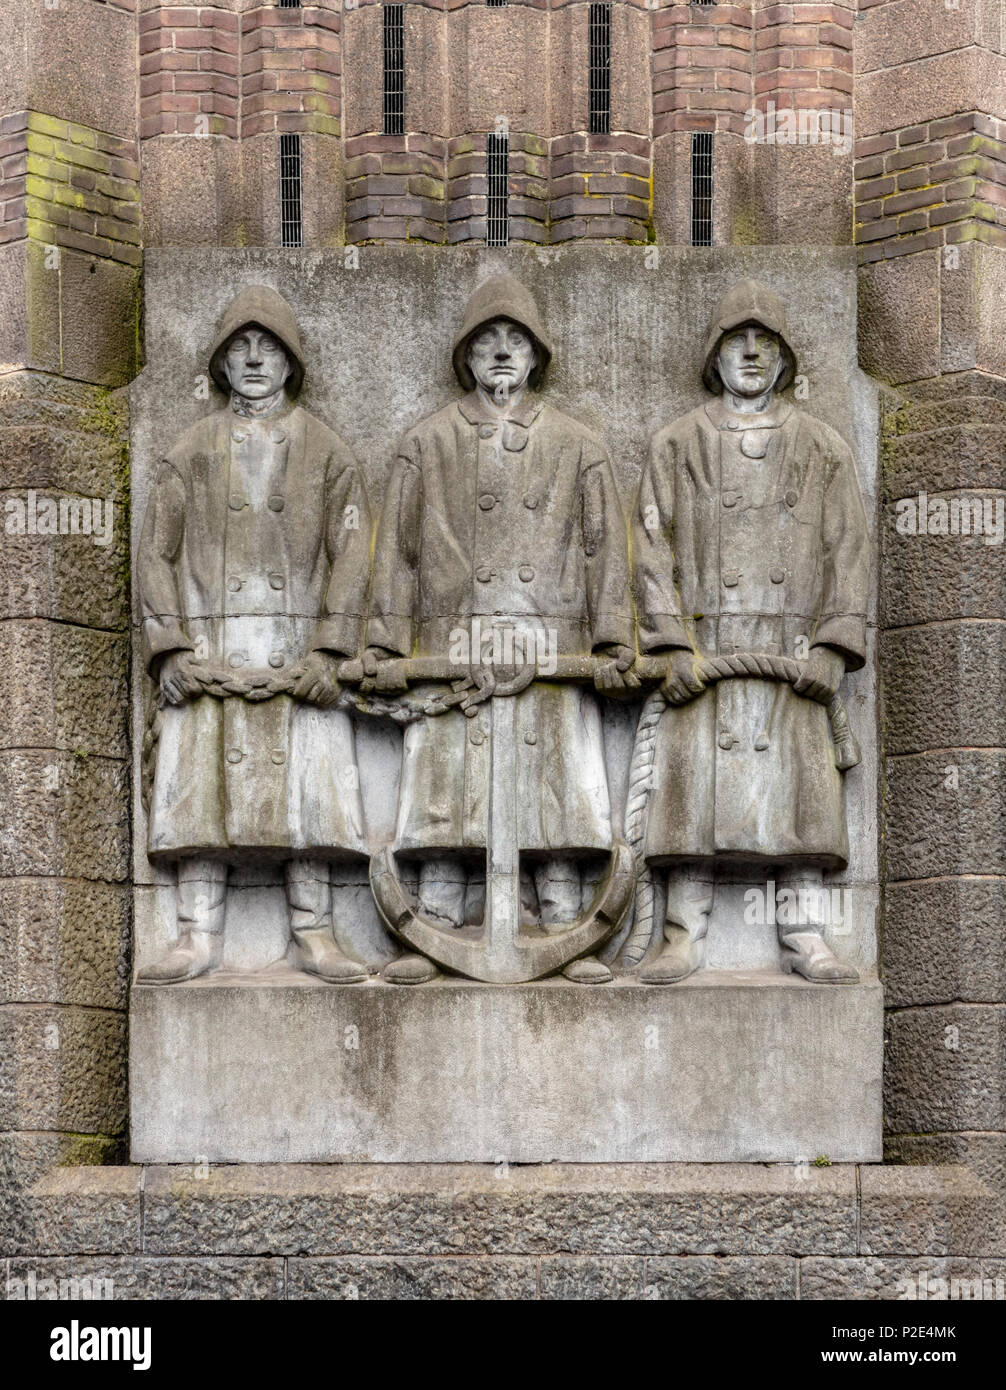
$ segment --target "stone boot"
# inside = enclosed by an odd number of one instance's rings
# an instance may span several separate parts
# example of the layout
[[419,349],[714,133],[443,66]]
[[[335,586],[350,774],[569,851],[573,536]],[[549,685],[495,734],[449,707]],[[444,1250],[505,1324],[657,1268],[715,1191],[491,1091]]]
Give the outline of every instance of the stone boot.
[[138,983],[162,984],[178,982],[195,978],[219,967],[222,955],[223,933],[205,931],[193,928],[181,932],[178,940],[165,956],[155,963],[138,972],[137,979]]
[[176,911],[179,936],[175,944],[160,960],[138,972],[138,983],[168,984],[196,978],[219,967],[223,953],[227,874],[227,865],[212,860],[190,859],[179,862],[176,892]]
[[324,861],[292,860],[285,865],[286,889],[292,937],[296,945],[299,968],[306,972],[336,984],[364,981],[369,973],[364,965],[346,955],[336,943],[332,929],[329,865]]
[[703,965],[709,914],[713,905],[713,883],[681,870],[670,870],[667,880],[667,901],[664,931],[665,943],[659,956],[641,970],[638,976],[643,982],[653,984],[671,984],[687,978]]
[[790,933],[781,938],[783,953],[781,964],[784,972],[795,973],[812,982],[844,983],[857,982],[860,976],[856,969],[840,961],[834,954],[817,931],[809,929]]
[[292,929],[292,935],[297,947],[297,956],[300,969],[328,981],[338,983],[349,983],[363,981],[369,976],[365,966],[345,955],[336,943],[329,923],[316,927]]
[[412,985],[425,983],[437,977],[441,973],[432,962],[418,953],[406,952],[385,966],[382,972],[382,978],[389,983],[404,985]]
[[423,860],[420,866],[418,889],[418,913],[438,926],[459,928],[464,924],[468,878],[467,868],[463,860],[452,856],[437,855]]
[[610,969],[595,956],[591,955],[572,961],[562,970],[562,974],[566,979],[576,983],[585,984],[597,984],[611,981],[613,977]]

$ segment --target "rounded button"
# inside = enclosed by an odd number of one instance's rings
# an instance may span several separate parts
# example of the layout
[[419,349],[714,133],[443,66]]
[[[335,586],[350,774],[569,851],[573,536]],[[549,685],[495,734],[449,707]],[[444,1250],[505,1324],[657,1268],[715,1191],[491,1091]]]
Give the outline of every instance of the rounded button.
[[528,429],[513,422],[505,422],[503,429],[503,442],[505,449],[511,452],[518,452],[523,450],[526,446],[528,438]]
[[725,570],[722,575],[722,581],[725,587],[734,587],[738,585],[740,576],[739,572],[734,570]]
[[497,500],[493,494],[485,493],[478,497],[478,504],[481,509],[485,511],[491,510],[494,506]]
[[233,441],[237,443],[243,443],[247,438],[247,431],[236,428],[233,428],[231,437]]
[[228,665],[233,668],[239,668],[245,663],[245,655],[241,652],[231,652],[228,657]]
[[532,730],[529,730],[524,733],[524,740],[525,744],[532,746],[537,743],[537,736],[536,732]]
[[741,437],[740,445],[742,454],[746,457],[754,459],[761,459],[766,456],[768,447],[768,439],[767,432],[763,430],[747,430]]
[[798,498],[798,493],[793,489],[788,489],[785,494],[785,504],[791,508],[797,504]]
[[270,440],[275,443],[281,443],[285,441],[287,436],[284,430],[278,427],[271,429],[269,436]]
[[285,657],[283,652],[279,651],[274,651],[269,654],[268,661],[269,666],[275,669],[282,667],[285,662]]
[[229,505],[232,510],[240,510],[248,505],[247,497],[237,494],[232,494],[229,499]]
[[270,587],[274,590],[282,590],[285,586],[285,579],[283,575],[279,573],[273,572],[268,575]]
[[728,420],[727,425],[728,429],[734,431],[738,430],[742,428],[740,422],[733,420]]
[[242,587],[242,583],[241,579],[234,576],[228,578],[227,583],[227,590],[234,593],[239,592]]
[[480,438],[485,439],[493,437],[496,432],[496,428],[494,425],[486,423],[479,426],[479,431],[478,431]]
[[532,566],[528,565],[522,565],[518,571],[518,576],[521,581],[527,583],[534,579],[535,572]]
[[733,745],[734,739],[732,734],[728,732],[721,732],[718,737],[718,746],[724,750],[730,750]]
[[725,508],[731,508],[735,506],[739,499],[737,493],[732,491],[724,491],[722,498],[722,503]]
[[534,510],[538,505],[538,496],[529,493],[524,496],[523,501],[523,505],[530,510]]
[[780,568],[773,568],[770,572],[769,578],[773,584],[780,584],[784,582],[785,578],[785,571]]
[[272,764],[280,765],[286,762],[286,752],[282,749],[272,749],[270,756]]
[[485,735],[481,729],[473,728],[469,736],[471,744],[478,746],[481,745],[485,742]]
[[765,751],[770,747],[770,742],[767,734],[763,732],[756,737],[753,747],[755,751]]
[[234,764],[241,763],[243,756],[243,751],[237,748],[231,748],[227,750],[226,756],[228,763]]
[[269,496],[267,505],[269,509],[275,512],[281,512],[284,508],[285,500],[282,494],[274,494]]
[[490,567],[483,565],[477,568],[475,574],[476,579],[482,583],[489,583],[492,577],[492,571]]

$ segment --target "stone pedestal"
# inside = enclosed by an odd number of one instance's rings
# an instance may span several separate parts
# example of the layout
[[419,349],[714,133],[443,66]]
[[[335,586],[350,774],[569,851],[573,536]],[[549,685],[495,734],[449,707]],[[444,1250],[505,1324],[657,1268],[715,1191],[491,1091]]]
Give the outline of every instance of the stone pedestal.
[[878,982],[836,986],[815,985],[771,972],[708,972],[674,987],[656,988],[625,980],[594,988],[553,980],[506,988],[446,979],[412,989],[374,981],[354,986],[328,986],[292,972],[224,977],[165,988],[134,986],[131,1007],[131,1119],[133,1162],[460,1162],[797,1161],[869,1162],[881,1159],[882,993]]

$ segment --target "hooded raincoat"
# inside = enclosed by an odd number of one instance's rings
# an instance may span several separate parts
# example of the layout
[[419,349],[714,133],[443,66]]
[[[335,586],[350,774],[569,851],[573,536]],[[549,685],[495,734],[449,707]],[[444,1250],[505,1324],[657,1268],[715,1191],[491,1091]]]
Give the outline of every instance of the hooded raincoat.
[[[468,339],[480,325],[503,316],[523,326],[537,342],[538,363],[530,381],[537,385],[552,353],[530,293],[508,276],[497,276],[480,287],[470,303],[454,347],[454,368],[468,395],[423,420],[403,439],[385,500],[376,546],[367,644],[401,655],[451,656],[473,648],[473,624],[482,635],[510,627],[541,635],[542,650],[561,655],[587,654],[611,642],[631,645],[633,632],[624,519],[605,447],[585,426],[547,405],[529,385],[504,417],[476,390],[465,356]],[[599,704],[592,688],[544,680],[516,695],[518,843],[523,852],[607,850],[612,840]],[[492,762],[490,703],[470,720],[457,711],[415,723],[406,730],[396,847],[405,851],[459,851],[484,848]]]
[[[864,665],[869,546],[865,512],[850,448],[832,428],[777,398],[761,414],[737,416],[717,397],[674,422],[654,436],[633,519],[633,562],[640,649],[644,653],[693,648],[701,656],[747,652],[799,656],[804,646],[825,645],[840,652],[849,671]],[[718,859],[842,867],[848,856],[842,777],[835,765],[826,709],[783,683],[728,678],[681,707],[668,707],[658,727],[645,852],[650,863]],[[786,385],[796,370],[781,304],[766,288],[748,280],[733,288],[715,314],[707,343],[704,379],[711,390],[723,391],[714,363],[724,332],[755,322],[780,335],[784,365],[779,384]]]
[[[281,340],[295,366],[284,401],[266,417],[244,412],[240,397],[186,430],[162,458],[145,515],[137,559],[144,660],[153,679],[166,654],[193,648],[203,660],[239,674],[255,667],[282,674],[314,649],[350,657],[360,650],[372,527],[363,483],[350,451],[332,431],[289,399],[303,379],[303,360],[296,324],[286,301],[269,288],[253,287],[236,297],[219,326],[211,354],[211,371],[219,386],[230,391],[221,366],[226,344],[236,330],[254,323]],[[154,859],[194,855],[236,860],[246,852],[277,857],[365,855],[367,851],[351,720],[344,712],[310,706],[280,695],[259,703],[205,696],[163,711],[149,816],[148,853]]]

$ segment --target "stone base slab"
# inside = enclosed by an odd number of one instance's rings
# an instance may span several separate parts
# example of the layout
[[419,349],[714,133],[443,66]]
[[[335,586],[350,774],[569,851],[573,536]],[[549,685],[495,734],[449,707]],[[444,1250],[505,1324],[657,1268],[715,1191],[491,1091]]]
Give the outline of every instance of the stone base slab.
[[875,1162],[881,1158],[882,991],[878,982],[824,987],[772,973],[703,973],[677,986],[658,988],[627,981],[589,988],[558,980],[504,987],[444,979],[412,989],[377,982],[335,987],[292,973],[212,978],[184,985],[133,987],[131,1009],[131,1138],[134,1163],[281,1163],[286,1162],[467,1163],[786,1162]]

